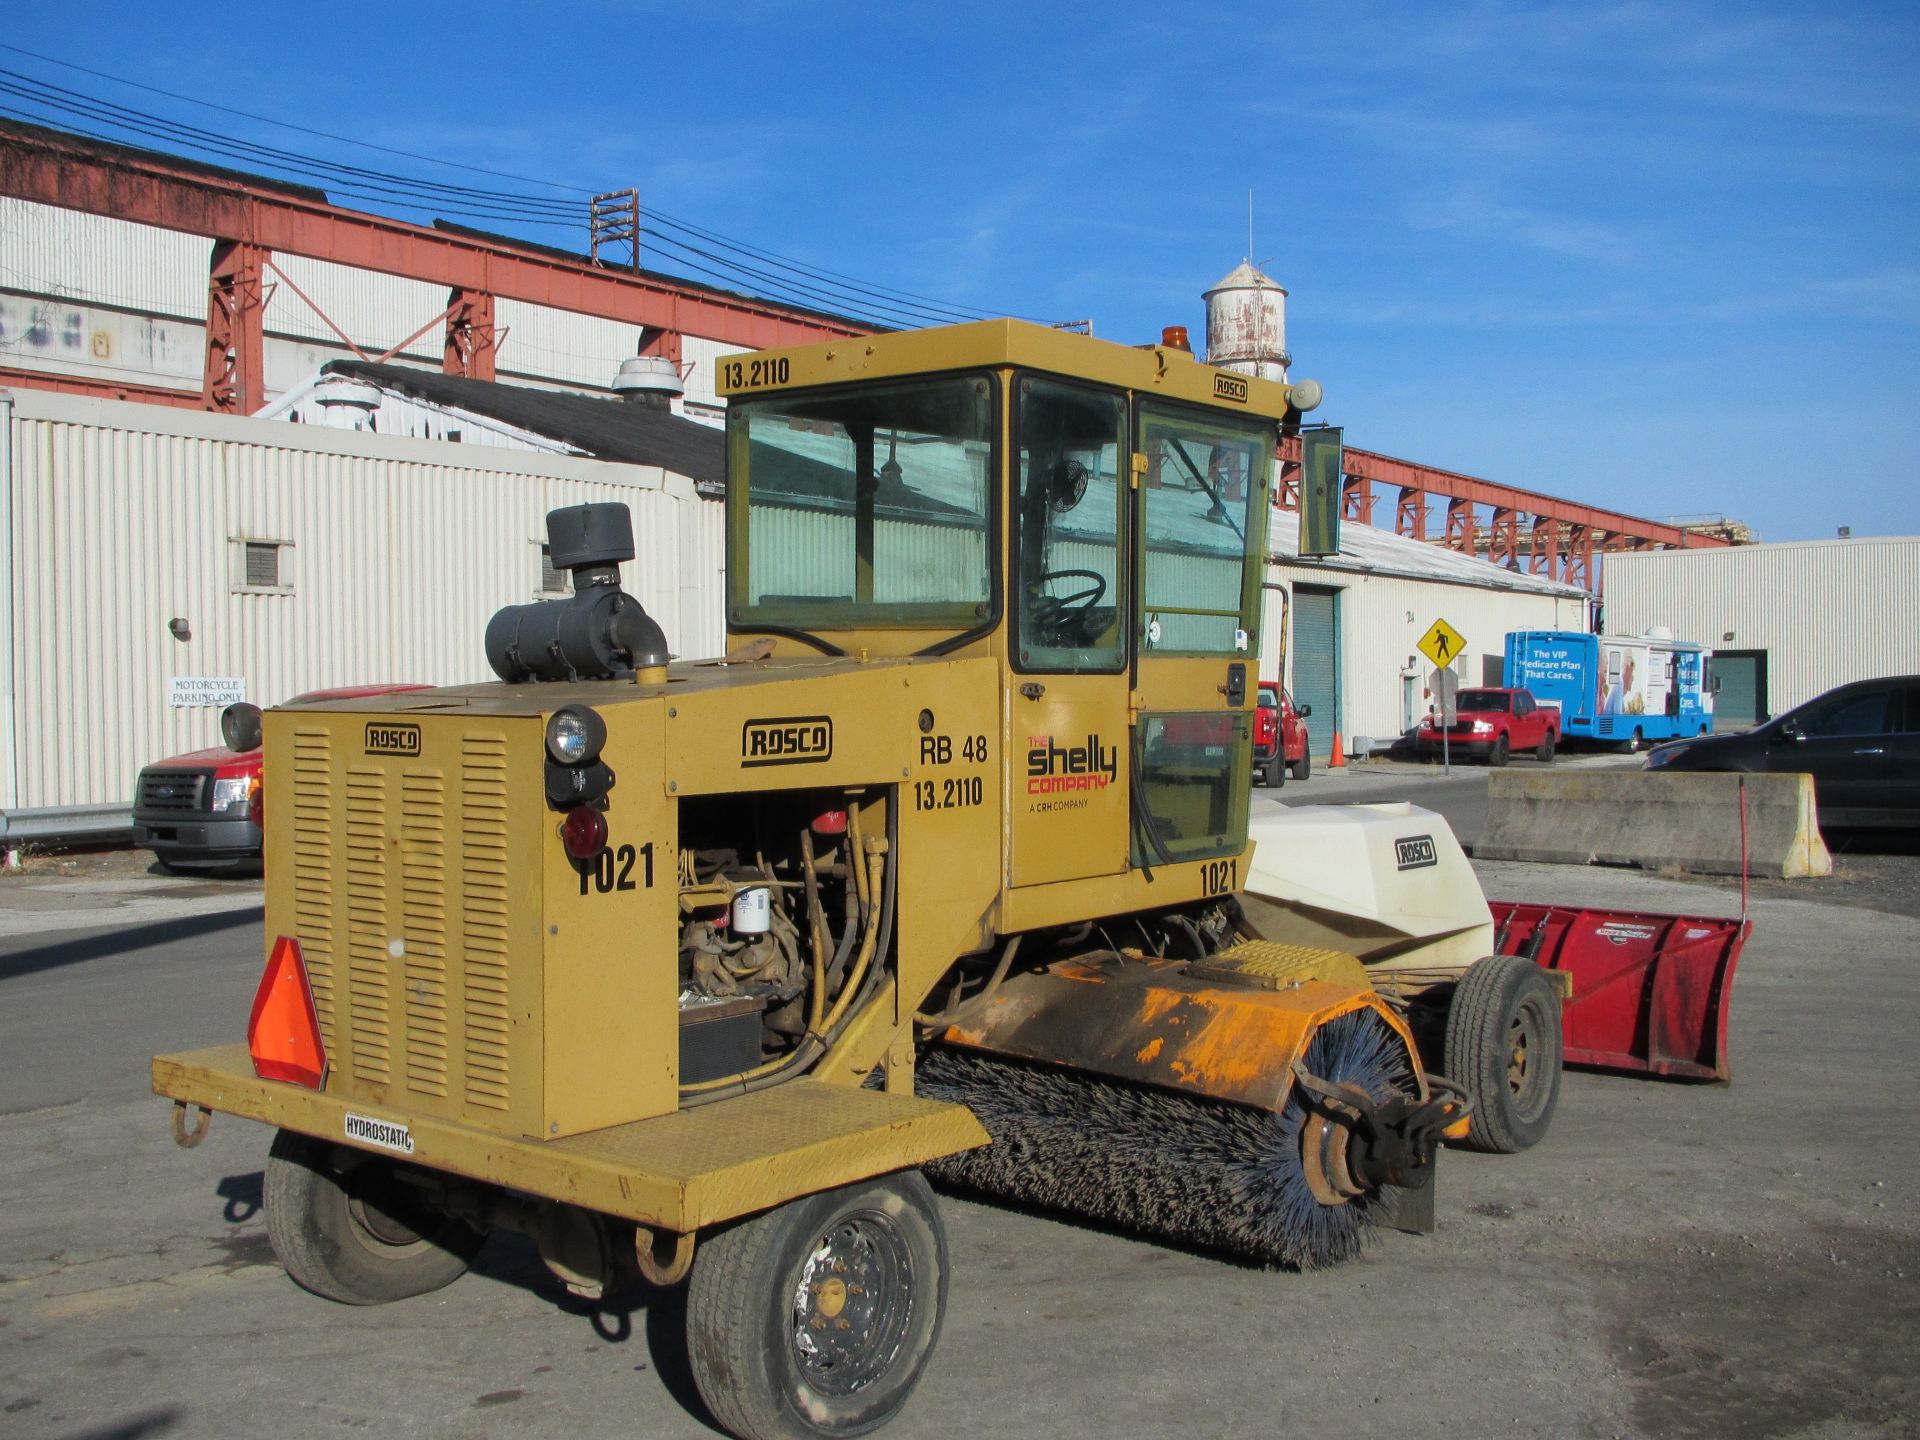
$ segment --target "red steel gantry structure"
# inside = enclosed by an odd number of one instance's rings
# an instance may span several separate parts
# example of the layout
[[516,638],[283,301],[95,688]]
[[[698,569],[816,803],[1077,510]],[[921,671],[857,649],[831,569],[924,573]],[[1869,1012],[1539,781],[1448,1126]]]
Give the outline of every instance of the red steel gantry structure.
[[248,415],[263,403],[264,306],[269,279],[301,292],[273,263],[275,253],[286,253],[448,287],[448,306],[382,356],[382,360],[442,324],[446,372],[489,381],[495,377],[495,300],[506,298],[632,324],[648,334],[646,352],[677,360],[686,333],[753,350],[866,333],[858,322],[655,274],[610,269],[537,246],[445,228],[421,226],[334,206],[318,191],[11,121],[0,121],[0,195],[212,238],[202,393],[0,369],[0,381]]
[[[1398,488],[1394,532],[1421,541],[1433,540],[1449,549],[1599,593],[1601,577],[1594,564],[1595,555],[1613,551],[1727,546],[1726,538],[1555,497],[1348,446],[1342,456],[1342,518],[1372,525],[1380,497],[1375,485]],[[1296,437],[1281,442],[1280,508],[1298,510],[1300,445]],[[1444,531],[1437,537],[1429,535],[1429,507],[1445,501]],[[1482,508],[1491,513],[1484,523],[1478,518]]]
[[[270,282],[300,290],[273,262],[276,252],[447,286],[448,306],[380,357],[368,356],[333,326],[361,358],[387,358],[437,326],[443,327],[443,370],[474,379],[495,379],[495,300],[506,298],[633,324],[645,334],[643,352],[679,361],[684,334],[752,350],[869,333],[862,323],[655,273],[620,270],[503,237],[407,223],[329,204],[322,192],[28,124],[0,120],[0,195],[211,238],[205,362],[201,393],[0,367],[0,382],[245,415],[263,404],[264,307]],[[1395,532],[1597,592],[1594,556],[1605,551],[1724,545],[1725,539],[1350,447],[1343,460],[1344,516],[1371,525],[1381,486],[1398,487]],[[1282,443],[1280,506],[1298,508],[1298,441]],[[1429,506],[1445,500],[1444,533],[1428,537]]]

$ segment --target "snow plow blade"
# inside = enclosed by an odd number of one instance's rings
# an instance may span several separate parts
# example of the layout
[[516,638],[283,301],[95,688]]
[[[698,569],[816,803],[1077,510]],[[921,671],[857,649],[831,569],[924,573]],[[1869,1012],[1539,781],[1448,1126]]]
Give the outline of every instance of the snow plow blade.
[[1731,1081],[1727,1044],[1728,1005],[1738,958],[1752,927],[1746,921],[1489,901],[1496,927],[1496,950],[1528,957],[1545,969],[1568,972],[1573,992],[1563,1011],[1564,1058],[1567,1063],[1667,1078]]

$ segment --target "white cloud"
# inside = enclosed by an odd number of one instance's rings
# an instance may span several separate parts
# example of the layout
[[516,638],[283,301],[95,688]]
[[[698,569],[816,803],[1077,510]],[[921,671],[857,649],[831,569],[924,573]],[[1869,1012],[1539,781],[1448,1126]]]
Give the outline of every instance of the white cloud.
[[1406,207],[1405,220],[1416,229],[1452,234],[1479,241],[1516,243],[1529,248],[1570,258],[1610,264],[1629,264],[1639,259],[1641,244],[1624,230],[1574,215],[1559,214],[1502,203],[1491,198],[1482,186],[1464,185],[1437,199],[1414,200]]

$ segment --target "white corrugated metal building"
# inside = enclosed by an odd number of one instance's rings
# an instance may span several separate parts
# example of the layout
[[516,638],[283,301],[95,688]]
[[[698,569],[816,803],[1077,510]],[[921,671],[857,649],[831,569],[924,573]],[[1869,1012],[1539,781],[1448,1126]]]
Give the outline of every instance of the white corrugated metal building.
[[1678,638],[1699,641],[1714,650],[1716,728],[1735,727],[1782,712],[1838,684],[1858,679],[1920,672],[1920,537],[1860,538],[1607,555],[1603,566],[1607,629],[1633,634],[1664,625]]
[[[0,251],[7,259],[0,281],[0,364],[114,384],[156,386],[198,396],[205,360],[209,238],[0,196]],[[328,323],[329,319],[372,353],[427,327],[392,359],[440,370],[445,287],[291,254],[275,254],[273,263],[286,277],[270,284],[264,307],[264,390],[269,399],[294,390],[328,362],[354,355]],[[502,297],[496,305],[495,322],[504,337],[497,358],[499,379],[527,385],[577,388],[605,394],[622,362],[635,354],[640,335],[636,326]],[[712,422],[725,413],[712,385],[718,359],[741,348],[689,333],[681,341],[686,391],[675,412]]]
[[1328,760],[1337,731],[1349,755],[1363,738],[1380,748],[1409,730],[1427,710],[1426,679],[1432,664],[1418,652],[1418,643],[1437,619],[1443,619],[1468,642],[1456,668],[1464,685],[1501,684],[1506,633],[1521,630],[1589,630],[1591,597],[1581,589],[1360,524],[1342,525],[1340,556],[1300,560],[1292,514],[1274,513],[1266,611],[1263,620],[1263,678],[1278,675],[1283,594],[1291,599],[1286,676],[1296,702],[1313,706],[1309,727],[1315,764]]
[[486,622],[498,607],[540,597],[553,572],[543,564],[544,514],[562,505],[619,499],[633,508],[637,556],[624,582],[662,625],[677,654],[716,654],[724,645],[721,588],[723,506],[697,495],[693,479],[655,467],[313,427],[20,390],[0,392],[0,630],[10,641],[0,653],[0,807],[17,823],[20,810],[126,807],[139,767],[156,758],[216,743],[221,686],[184,687],[184,680],[239,682],[247,700],[270,704],[315,687],[396,680],[442,684],[490,678],[481,643]]

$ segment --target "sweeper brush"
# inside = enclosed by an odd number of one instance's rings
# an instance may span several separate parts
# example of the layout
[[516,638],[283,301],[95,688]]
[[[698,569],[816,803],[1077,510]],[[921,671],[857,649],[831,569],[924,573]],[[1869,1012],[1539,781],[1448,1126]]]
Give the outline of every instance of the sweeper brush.
[[[1344,1173],[1331,1148],[1341,1125],[1329,1119],[1331,1108],[1296,1083],[1279,1111],[1182,1094],[1079,1071],[938,1046],[923,1056],[916,1081],[921,1094],[967,1104],[994,1139],[991,1146],[946,1158],[930,1169],[935,1178],[957,1186],[1264,1263],[1306,1270],[1354,1257],[1387,1200],[1378,1187],[1347,1196],[1326,1177]],[[1376,1106],[1412,1102],[1417,1090],[1405,1045],[1376,1012],[1356,1009],[1320,1025],[1307,1046],[1302,1068],[1334,1087],[1355,1086]]]

